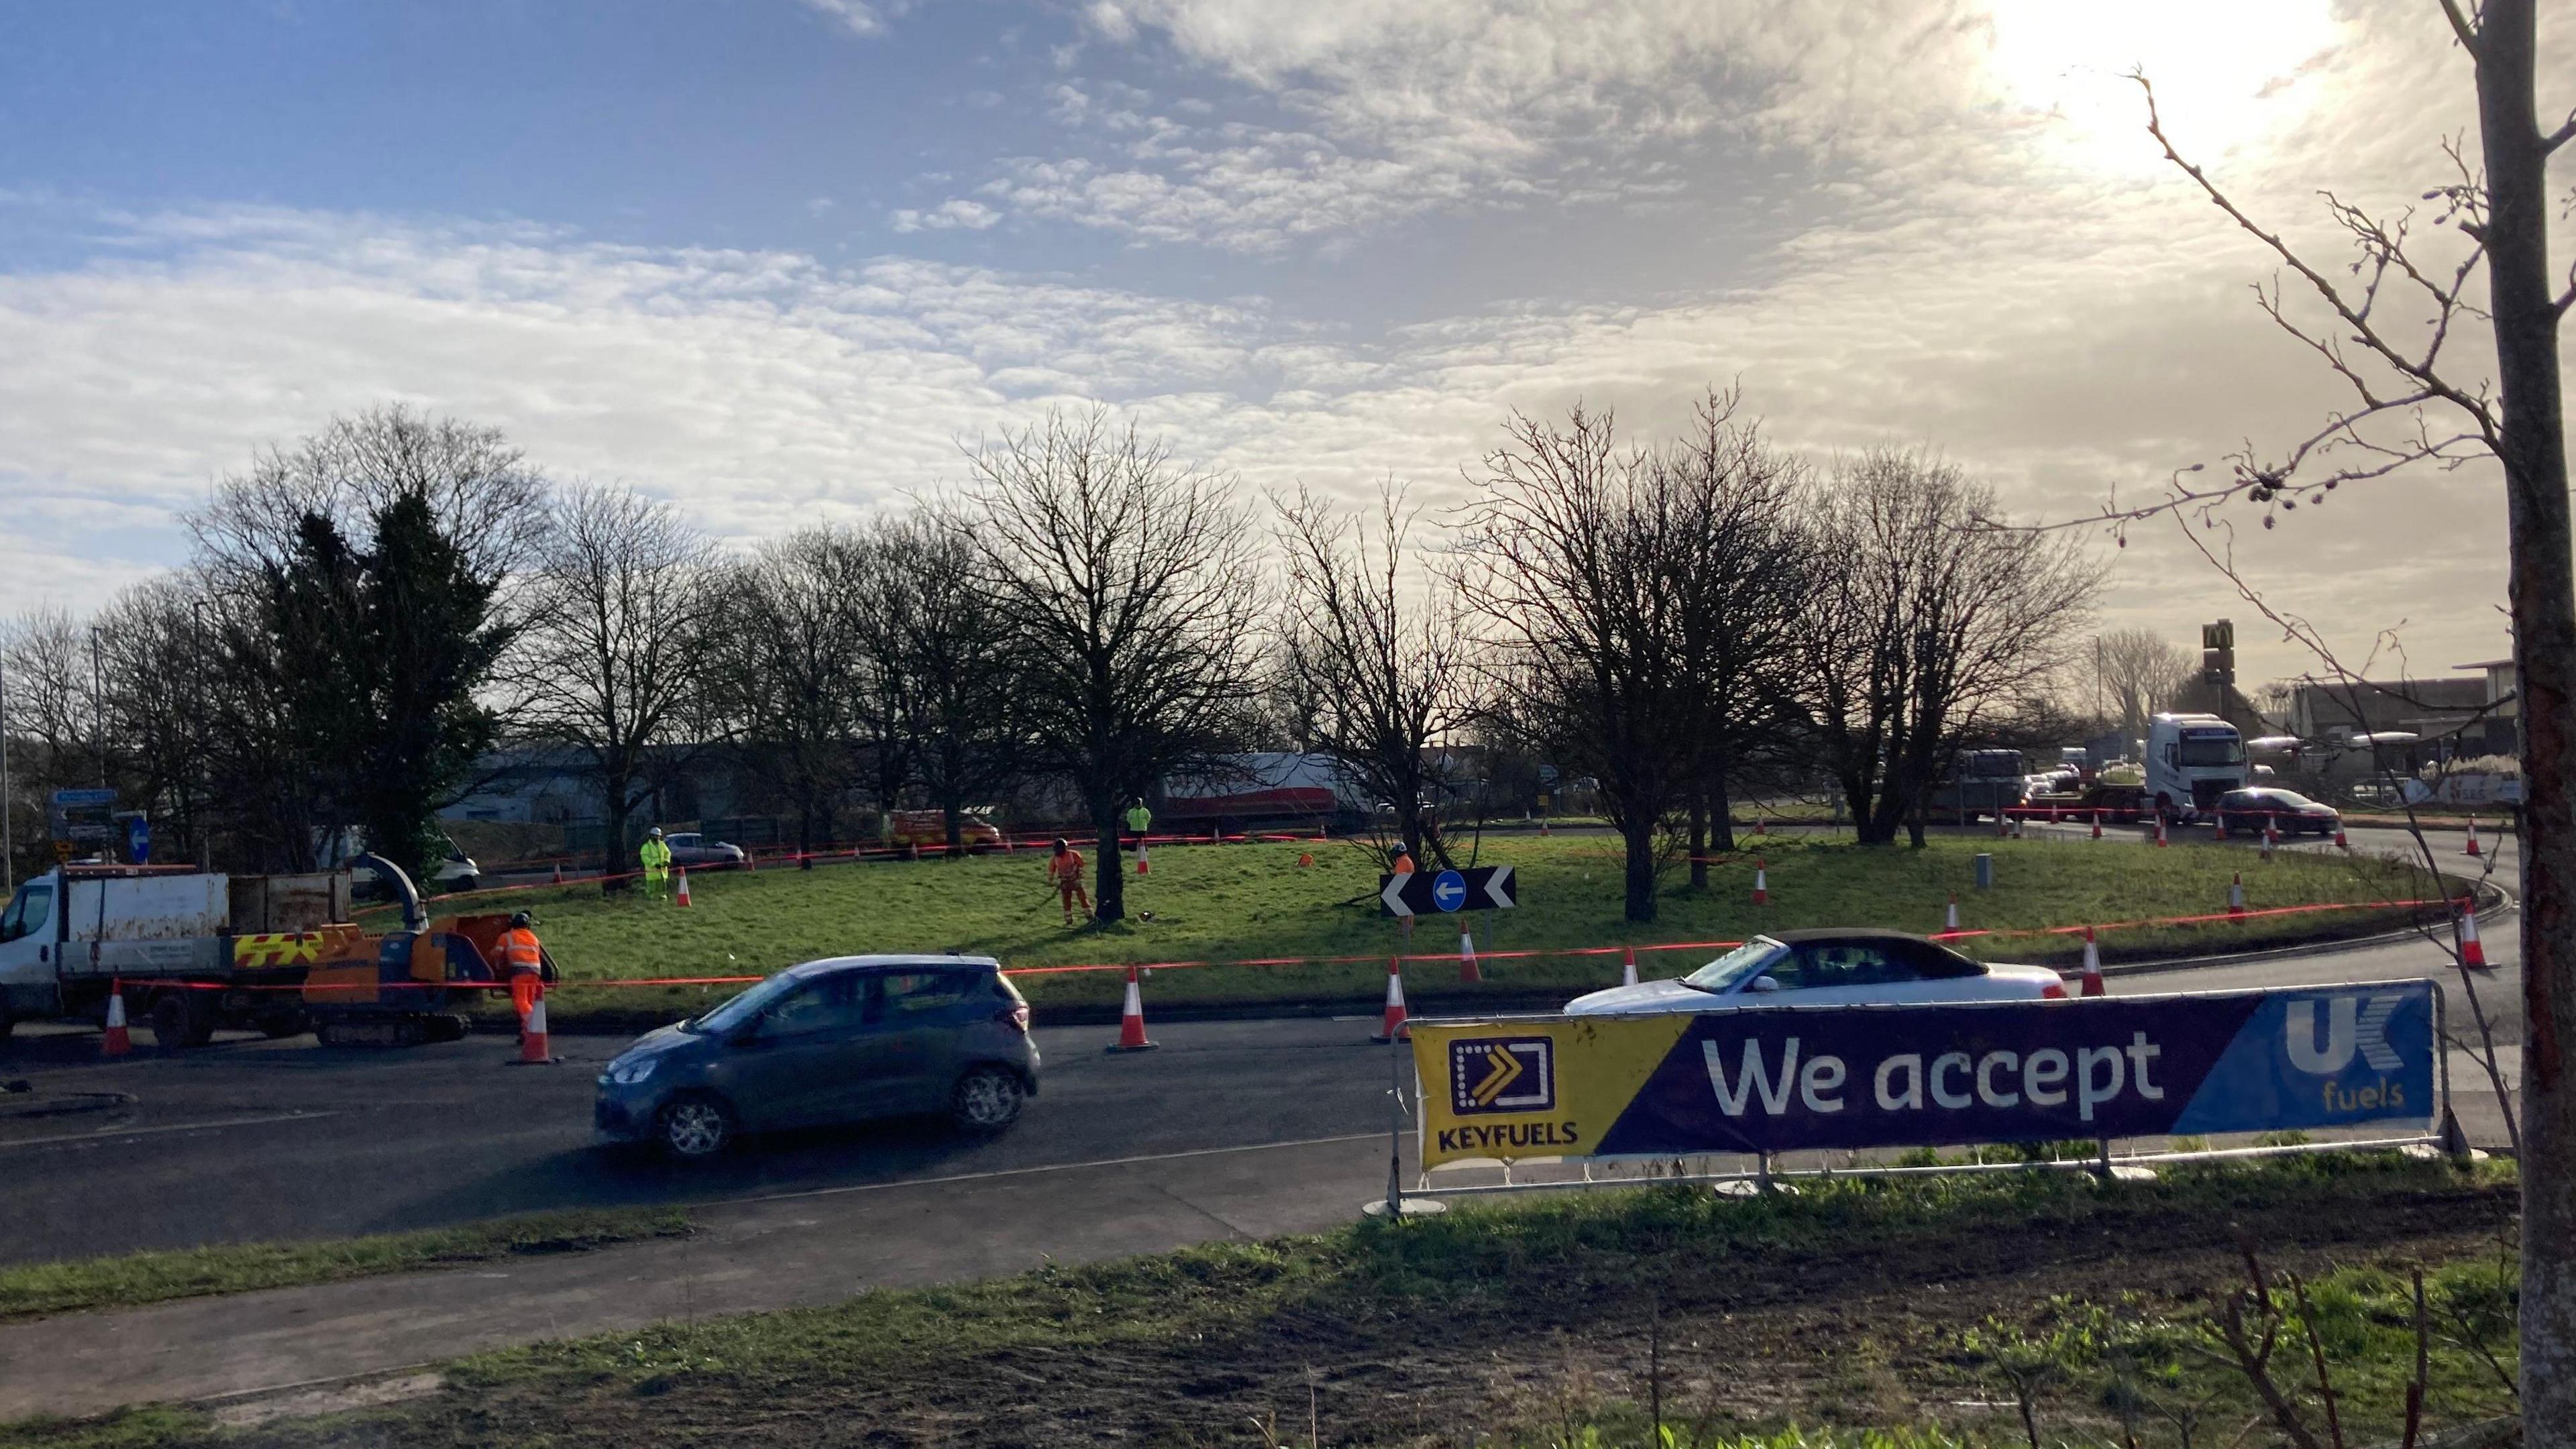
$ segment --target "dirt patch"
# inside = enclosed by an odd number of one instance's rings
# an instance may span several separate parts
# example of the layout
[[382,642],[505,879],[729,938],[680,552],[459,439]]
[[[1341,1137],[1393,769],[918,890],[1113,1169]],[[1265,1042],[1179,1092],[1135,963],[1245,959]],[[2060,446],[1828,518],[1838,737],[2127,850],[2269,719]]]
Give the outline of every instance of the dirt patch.
[[256,1397],[228,1402],[215,1407],[209,1415],[217,1426],[234,1429],[249,1428],[280,1421],[386,1406],[432,1394],[445,1386],[444,1376],[434,1372],[414,1372],[262,1394]]
[[1940,1234],[1830,1233],[1732,1255],[1674,1241],[1648,1253],[1597,1254],[1581,1239],[1541,1260],[1442,1271],[1489,1274],[1488,1292],[1461,1294],[1407,1289],[1400,1263],[1376,1281],[1303,1297],[1217,1332],[849,1360],[826,1372],[767,1373],[735,1364],[707,1372],[554,1374],[452,1391],[319,1433],[331,1444],[455,1444],[542,1440],[554,1445],[751,1442],[869,1445],[1258,1444],[1255,1420],[1274,1419],[1284,1439],[1304,1440],[1310,1401],[1326,1443],[1447,1445],[1531,1431],[1584,1404],[1643,1398],[1649,1314],[1659,1321],[1667,1408],[1675,1419],[1712,1424],[1982,1422],[1996,1396],[1956,1361],[1957,1335],[1993,1315],[2023,1320],[2054,1294],[2182,1311],[2237,1271],[2230,1230],[2242,1226],[2284,1267],[2450,1258],[2491,1250],[2512,1211],[2511,1191],[2464,1186],[2186,1211],[2147,1202]]

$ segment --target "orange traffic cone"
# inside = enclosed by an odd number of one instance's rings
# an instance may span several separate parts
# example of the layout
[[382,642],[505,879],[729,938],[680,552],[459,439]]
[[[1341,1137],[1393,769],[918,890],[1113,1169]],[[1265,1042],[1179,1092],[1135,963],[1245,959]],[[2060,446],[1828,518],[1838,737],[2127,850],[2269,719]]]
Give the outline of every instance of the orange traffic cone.
[[555,1059],[550,1055],[547,1018],[543,993],[541,989],[523,1022],[520,1040],[520,1054],[515,1064],[551,1064]]
[[564,882],[562,863],[558,861],[554,863],[552,873],[553,878],[552,883],[559,886]]
[[2338,822],[2334,835],[2333,842],[2338,849],[2349,849],[2348,837],[2343,826]]
[[1147,843],[1144,839],[1140,837],[1137,848],[1137,856],[1135,873],[1139,876],[1143,876],[1149,873],[1149,859]]
[[112,982],[111,993],[106,1011],[102,1041],[102,1055],[109,1057],[122,1056],[131,1053],[132,1047],[120,981]]
[[1460,981],[1467,984],[1481,983],[1482,978],[1470,931],[1462,925],[1460,941]]
[[1127,970],[1125,994],[1118,1041],[1106,1049],[1110,1053],[1153,1050],[1158,1045],[1147,1038],[1141,1003],[1138,968],[1131,965]]
[[2240,872],[2236,872],[2233,877],[2229,892],[2228,909],[2229,915],[2243,915],[2246,909],[2245,895]]
[[2272,857],[2278,837],[2276,820],[2267,816],[2260,854],[2261,859],[2269,861]]
[[1312,867],[1314,863],[1314,858],[1311,852],[1301,852],[1297,862],[1300,868]]
[[2101,822],[2101,812],[2097,809],[2091,813],[2091,821],[2090,838],[2097,840],[2103,838],[2103,834]]
[[2159,814],[2156,819],[2155,845],[2159,848],[2165,848],[2169,846],[2167,824],[2163,816]]
[[1630,945],[1624,949],[1622,986],[1634,986],[1639,984],[1639,978],[1634,947]]
[[2224,840],[2228,838],[2226,815],[2222,812],[2214,812],[2213,817],[2214,823],[2213,840]]
[[2459,932],[2460,963],[2464,968],[2480,970],[2489,969],[2477,931],[2473,899],[2464,897],[2458,918]]
[[1386,997],[1381,1031],[1370,1039],[1374,1042],[1384,1044],[1411,1040],[1401,981],[1401,957],[1390,958]]
[[1752,833],[1757,836],[1767,836],[1767,826],[1765,818],[1758,816]]
[[1759,906],[1768,904],[1767,879],[1767,861],[1757,856],[1756,878],[1753,890],[1753,904]]
[[1549,834],[1549,825],[1546,817],[1541,817],[1539,821],[1539,828],[1538,832],[1543,838]]
[[1960,920],[1955,893],[1948,897],[1945,919],[1945,930],[1951,932],[1960,930]]
[[685,867],[676,869],[676,895],[675,902],[678,907],[687,908],[693,906]]
[[2088,925],[2086,931],[2079,990],[2083,997],[2097,997],[2105,994],[2105,987],[2094,929]]
[[2473,858],[2480,857],[2482,853],[2475,818],[2470,817],[2468,824],[2464,855]]

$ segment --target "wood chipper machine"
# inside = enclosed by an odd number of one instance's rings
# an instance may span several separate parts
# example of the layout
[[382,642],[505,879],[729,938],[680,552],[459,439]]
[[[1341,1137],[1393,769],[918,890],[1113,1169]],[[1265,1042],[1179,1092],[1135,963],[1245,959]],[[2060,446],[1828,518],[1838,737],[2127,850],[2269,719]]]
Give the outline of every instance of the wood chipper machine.
[[[392,882],[402,898],[403,926],[376,936],[350,925],[318,931],[302,997],[320,1041],[327,1045],[409,1045],[461,1039],[471,1027],[466,1010],[504,981],[502,938],[510,928],[509,912],[427,917],[413,883],[392,863],[371,855],[362,857]],[[542,974],[550,982],[556,974],[549,958]]]

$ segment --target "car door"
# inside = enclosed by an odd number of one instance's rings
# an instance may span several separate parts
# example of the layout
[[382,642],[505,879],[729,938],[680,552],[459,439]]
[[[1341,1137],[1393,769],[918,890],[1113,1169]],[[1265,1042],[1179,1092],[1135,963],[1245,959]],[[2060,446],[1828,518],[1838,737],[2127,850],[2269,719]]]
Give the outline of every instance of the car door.
[[854,1115],[866,1054],[870,981],[866,972],[843,971],[815,977],[770,1006],[753,1029],[728,1047],[724,1087],[747,1129],[770,1130],[844,1120]]
[[989,1000],[980,973],[960,968],[924,966],[891,968],[880,974],[874,1046],[883,1058],[879,1068],[885,1112],[929,1111],[944,1105],[959,1067],[958,1040],[980,1011],[988,1015]]

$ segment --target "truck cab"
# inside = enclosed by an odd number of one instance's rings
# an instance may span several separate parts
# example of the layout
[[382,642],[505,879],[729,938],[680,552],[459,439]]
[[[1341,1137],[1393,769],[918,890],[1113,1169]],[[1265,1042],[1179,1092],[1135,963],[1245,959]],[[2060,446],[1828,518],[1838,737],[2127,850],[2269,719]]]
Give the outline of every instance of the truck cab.
[[2237,728],[2213,714],[2156,714],[2150,722],[2146,750],[2144,795],[2148,804],[2166,820],[2189,821],[2210,813],[2223,795],[2246,786],[2248,779],[2247,751]]

